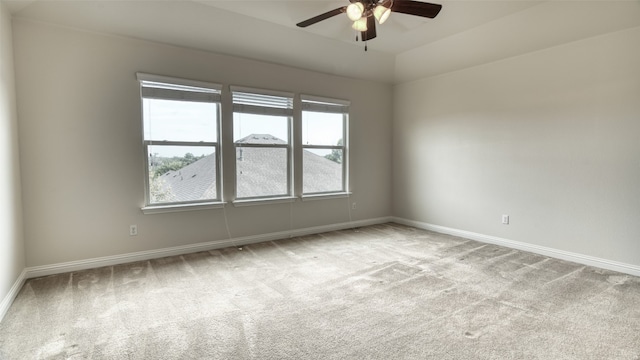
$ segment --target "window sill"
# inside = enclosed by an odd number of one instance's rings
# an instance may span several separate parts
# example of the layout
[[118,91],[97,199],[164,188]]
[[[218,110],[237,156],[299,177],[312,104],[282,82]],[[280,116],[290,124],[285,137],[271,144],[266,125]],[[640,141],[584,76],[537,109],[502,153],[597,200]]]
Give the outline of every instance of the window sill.
[[[177,204],[175,205],[155,205],[142,207],[141,209],[144,214],[153,214],[203,210],[223,208],[228,202],[207,202],[205,203]],[[291,203],[297,201],[298,197],[284,197],[257,199],[250,199],[236,200],[232,202],[234,207],[240,207],[260,205],[266,205],[284,203]],[[332,199],[341,198],[347,198],[353,193],[349,192],[341,192],[339,193],[329,193],[305,195],[301,197],[301,201],[311,201]]]
[[223,208],[226,202],[207,202],[205,203],[177,204],[178,205],[158,205],[146,206],[141,209],[144,214],[151,214],[166,213],[175,212],[190,211],[199,210],[216,209]]
[[325,193],[317,194],[303,195],[302,197],[302,201],[308,201],[323,200],[328,199],[343,198],[347,198],[353,193],[349,192],[338,192],[336,193]]
[[263,205],[283,203],[291,203],[296,201],[298,199],[295,197],[278,197],[276,198],[250,199],[236,200],[232,202],[235,207],[239,207],[259,205]]

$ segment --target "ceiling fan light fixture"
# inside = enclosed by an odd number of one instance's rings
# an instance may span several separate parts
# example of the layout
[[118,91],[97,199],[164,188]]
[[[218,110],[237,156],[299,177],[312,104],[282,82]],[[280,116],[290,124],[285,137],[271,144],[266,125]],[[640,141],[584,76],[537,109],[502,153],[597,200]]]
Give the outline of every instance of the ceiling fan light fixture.
[[361,17],[361,18],[353,22],[352,28],[358,31],[366,31],[368,30],[367,25],[367,18],[365,17]]
[[351,4],[347,6],[346,13],[349,19],[353,21],[357,21],[357,20],[361,19],[364,12],[364,6],[361,2],[357,2],[355,3],[351,3]]
[[390,8],[388,8],[382,5],[377,5],[373,13],[375,18],[378,20],[379,24],[382,24],[388,19],[391,12]]

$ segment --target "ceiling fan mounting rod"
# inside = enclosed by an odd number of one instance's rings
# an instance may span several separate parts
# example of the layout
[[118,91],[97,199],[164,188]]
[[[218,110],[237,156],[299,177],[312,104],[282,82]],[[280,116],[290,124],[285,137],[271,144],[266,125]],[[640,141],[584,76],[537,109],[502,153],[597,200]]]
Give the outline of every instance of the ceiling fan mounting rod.
[[393,3],[393,0],[361,0],[360,2],[364,4],[365,10],[362,16],[366,16],[368,17],[373,15],[374,11],[377,6],[383,6],[390,9]]

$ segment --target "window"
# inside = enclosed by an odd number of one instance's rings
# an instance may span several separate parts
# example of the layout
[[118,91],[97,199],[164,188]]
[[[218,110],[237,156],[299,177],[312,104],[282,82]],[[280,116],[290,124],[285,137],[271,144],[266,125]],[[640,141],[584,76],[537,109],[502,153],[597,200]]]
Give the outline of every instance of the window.
[[146,206],[171,205],[190,203],[218,202],[221,198],[219,130],[220,126],[220,99],[221,87],[215,84],[170,78],[153,75],[137,73],[141,86],[143,125],[143,142],[146,159]]
[[233,138],[236,156],[236,199],[249,199],[283,197],[291,196],[292,178],[291,124],[293,113],[293,95],[289,94],[231,87],[233,102]]
[[[226,192],[238,206],[270,202],[295,201],[295,196],[302,195],[312,199],[340,196],[345,196],[348,191],[348,125],[349,101],[301,95],[294,112],[294,94],[290,93],[230,86],[224,90],[221,85],[149,74],[137,73],[141,94],[145,180],[145,200],[144,213],[152,213],[221,207],[225,200],[222,183],[234,184],[233,191],[229,188]],[[232,106],[223,108],[222,100],[223,91],[230,96]],[[234,151],[225,152],[224,160],[221,154],[223,148]]]
[[302,127],[303,169],[302,174],[303,194],[315,194],[347,192],[347,154],[347,138],[349,103],[345,101],[326,99],[308,96],[302,96]]

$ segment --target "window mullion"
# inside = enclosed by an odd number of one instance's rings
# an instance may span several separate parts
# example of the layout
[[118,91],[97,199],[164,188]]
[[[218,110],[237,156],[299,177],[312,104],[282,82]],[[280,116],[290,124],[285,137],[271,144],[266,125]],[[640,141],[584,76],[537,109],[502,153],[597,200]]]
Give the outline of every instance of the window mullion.
[[168,146],[199,146],[208,147],[215,146],[219,143],[215,142],[196,142],[174,141],[170,141],[162,140],[164,141],[148,140],[144,140],[144,145],[148,145],[161,146],[165,145]]
[[235,145],[236,147],[257,148],[263,148],[267,147],[278,148],[290,148],[289,144],[262,144],[242,143],[236,143]]
[[[204,82],[137,73],[141,89],[143,133],[143,146],[145,158],[145,182],[146,208],[169,206],[181,206],[200,203],[219,204],[221,198],[260,201],[301,195],[320,196],[345,193],[349,190],[348,151],[348,125],[349,101],[274,91],[229,86],[223,90],[221,85]],[[315,116],[315,124],[305,132],[305,116]],[[204,178],[211,179],[209,184],[188,185],[187,180],[195,183]],[[311,179],[315,187],[308,188],[306,180]],[[215,120],[215,136],[209,132]],[[241,181],[244,194],[238,194]],[[163,195],[163,191],[172,191],[169,197]],[[184,181],[178,185],[173,179]]]
[[344,149],[344,146],[340,145],[302,145],[303,148],[314,149]]

